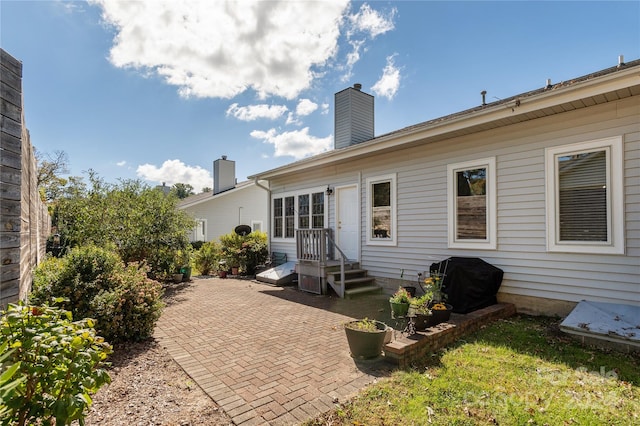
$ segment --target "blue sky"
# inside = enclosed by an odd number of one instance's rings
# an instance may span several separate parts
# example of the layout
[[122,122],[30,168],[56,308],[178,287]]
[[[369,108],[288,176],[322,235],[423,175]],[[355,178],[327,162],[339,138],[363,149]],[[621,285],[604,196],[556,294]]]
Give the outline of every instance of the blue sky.
[[188,182],[198,191],[205,186],[212,187],[212,162],[223,155],[236,162],[237,180],[332,148],[333,144],[333,95],[357,82],[375,98],[375,134],[382,134],[479,105],[483,89],[489,102],[545,86],[546,78],[556,83],[616,65],[619,54],[628,61],[640,58],[640,1],[590,2],[379,1],[363,2],[334,1],[204,2],[153,1],[145,3],[102,1],[0,1],[1,47],[22,62],[25,118],[34,146],[42,153],[67,152],[72,176],[93,168],[105,181],[140,178],[150,184]]

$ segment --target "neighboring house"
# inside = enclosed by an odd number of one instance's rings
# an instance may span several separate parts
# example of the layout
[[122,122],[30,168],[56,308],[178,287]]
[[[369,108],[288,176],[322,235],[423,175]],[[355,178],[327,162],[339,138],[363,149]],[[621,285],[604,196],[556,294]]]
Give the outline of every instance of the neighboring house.
[[[373,98],[355,86],[336,93],[336,149],[249,177],[269,181],[271,218],[270,229],[271,250],[285,253],[307,272],[310,262],[327,262],[344,256],[360,264],[389,293],[398,287],[401,272],[414,281],[434,263],[452,256],[477,257],[504,270],[504,278],[497,299],[515,304],[521,312],[565,315],[582,299],[640,305],[640,59],[626,64],[620,60],[619,66],[491,103],[480,106],[373,138]],[[329,281],[339,295],[342,291],[340,283]]]
[[179,208],[189,213],[196,221],[196,226],[190,237],[191,241],[217,241],[220,236],[232,232],[239,225],[249,225],[253,231],[267,231],[268,217],[268,189],[259,182],[251,181],[236,183],[235,170],[235,162],[224,157],[214,161],[214,187],[213,192],[202,193],[185,198],[179,204]]

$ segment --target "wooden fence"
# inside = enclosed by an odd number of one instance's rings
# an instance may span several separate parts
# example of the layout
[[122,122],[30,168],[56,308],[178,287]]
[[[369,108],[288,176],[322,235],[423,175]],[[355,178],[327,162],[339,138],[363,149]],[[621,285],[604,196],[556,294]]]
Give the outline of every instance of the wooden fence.
[[9,303],[25,299],[31,288],[34,267],[44,258],[46,247],[46,240],[51,230],[51,222],[45,203],[41,201],[37,186],[37,167],[33,147],[30,141],[29,133],[25,125],[22,95],[22,63],[14,58],[1,48],[0,51],[0,224],[0,307],[4,308]]

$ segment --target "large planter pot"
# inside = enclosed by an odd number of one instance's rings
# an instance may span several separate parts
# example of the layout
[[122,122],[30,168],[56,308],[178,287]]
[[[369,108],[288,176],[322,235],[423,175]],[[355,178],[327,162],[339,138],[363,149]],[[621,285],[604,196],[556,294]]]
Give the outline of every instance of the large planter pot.
[[444,303],[446,310],[433,309],[433,305],[436,303],[432,303],[430,306],[432,314],[430,318],[428,327],[431,327],[441,323],[446,322],[450,319],[450,317],[453,307],[451,305]]
[[403,317],[407,315],[409,308],[409,303],[399,303],[391,302],[390,300],[390,305],[391,309],[392,317],[393,318]]
[[374,331],[366,331],[357,329],[355,325],[358,321],[351,321],[344,326],[347,339],[352,357],[356,359],[368,359],[377,357],[381,355],[383,345],[388,332],[387,331],[388,327],[383,323],[379,321],[374,321],[376,328]]
[[176,273],[172,275],[172,278],[174,283],[178,283],[182,282],[183,276],[184,275],[180,273]]

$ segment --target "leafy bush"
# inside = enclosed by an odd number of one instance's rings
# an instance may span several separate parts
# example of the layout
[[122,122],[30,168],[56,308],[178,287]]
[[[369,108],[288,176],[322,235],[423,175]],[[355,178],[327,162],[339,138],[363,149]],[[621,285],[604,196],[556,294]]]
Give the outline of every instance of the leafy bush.
[[29,424],[66,425],[77,419],[82,424],[92,400],[90,394],[95,393],[104,384],[110,382],[110,377],[104,368],[107,355],[111,352],[111,346],[95,333],[92,320],[88,319],[72,322],[72,313],[56,308],[19,305],[10,304],[0,320],[0,332],[3,342],[0,348],[2,365],[0,379],[2,425],[24,425]]
[[212,271],[216,271],[218,268],[218,263],[221,259],[221,246],[219,242],[211,241],[203,244],[199,250],[194,255],[194,265],[201,275],[209,275]]
[[163,192],[151,187],[137,180],[123,180],[116,185],[107,183],[98,177],[95,172],[89,171],[90,185],[86,185],[81,178],[70,178],[61,196],[56,202],[52,220],[65,244],[73,247],[90,244],[105,247],[112,245],[124,262],[146,262],[153,272],[170,273],[170,268],[178,250],[182,250],[189,246],[187,235],[196,223],[184,210],[177,209],[178,198],[173,195],[166,196]]
[[100,334],[112,342],[141,340],[150,336],[161,313],[162,305],[162,287],[158,282],[148,279],[146,269],[135,264],[125,265],[115,252],[93,246],[73,248],[68,255],[60,259],[50,258],[41,263],[35,270],[33,288],[30,299],[33,304],[47,304],[51,299],[61,297],[67,299],[59,306],[72,312],[75,318],[92,318],[96,320],[96,328]]
[[267,234],[259,231],[255,231],[245,236],[238,235],[234,232],[221,236],[220,240],[222,247],[222,255],[228,266],[239,266],[242,272],[250,275],[254,274],[258,265],[262,264],[267,260],[268,256]]

